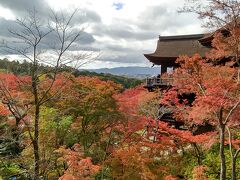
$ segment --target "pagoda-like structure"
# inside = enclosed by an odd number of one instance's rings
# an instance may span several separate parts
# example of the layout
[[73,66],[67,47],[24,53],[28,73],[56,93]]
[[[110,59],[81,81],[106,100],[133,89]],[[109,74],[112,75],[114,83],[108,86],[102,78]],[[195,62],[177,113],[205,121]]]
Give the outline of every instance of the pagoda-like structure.
[[[173,70],[179,66],[176,62],[176,59],[181,55],[186,55],[191,56],[195,54],[199,54],[204,58],[207,51],[211,50],[211,42],[213,38],[213,34],[195,34],[193,35],[167,36],[159,36],[159,39],[157,43],[157,47],[154,53],[148,54],[143,54],[147,59],[155,65],[161,65],[161,70],[158,76],[152,78],[148,78],[144,87],[151,91],[157,88],[163,89],[167,89],[172,86],[173,78],[171,77],[171,73],[168,73],[168,68],[172,68]],[[181,130],[187,130],[183,122],[175,120],[172,113],[168,112],[161,115],[161,119],[159,116],[159,120],[167,123],[171,126]],[[189,130],[195,135],[214,130],[212,125],[207,124],[204,125],[195,127],[191,127]],[[191,104],[195,98],[194,92],[189,94],[185,94],[179,95],[179,99],[186,100]],[[163,105],[159,104],[160,109]]]
[[197,53],[201,55],[203,57],[205,57],[206,52],[210,50],[211,48],[211,42],[213,38],[212,34],[195,34],[193,35],[189,35],[169,36],[159,36],[159,39],[157,43],[157,47],[154,53],[148,54],[144,54],[145,57],[151,62],[155,65],[161,65],[161,70],[159,76],[155,78],[148,78],[145,87],[151,90],[157,87],[163,88],[166,87],[170,86],[172,82],[172,79],[168,77],[169,78],[164,78],[160,75],[167,73],[167,69],[170,68],[176,69],[179,65],[175,62],[177,58],[181,55],[186,55],[191,56]]

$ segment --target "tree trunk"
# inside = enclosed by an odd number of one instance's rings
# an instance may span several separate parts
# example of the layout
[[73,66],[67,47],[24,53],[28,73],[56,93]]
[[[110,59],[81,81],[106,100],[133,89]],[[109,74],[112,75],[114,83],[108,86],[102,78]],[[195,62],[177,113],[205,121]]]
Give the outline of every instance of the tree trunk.
[[229,137],[229,149],[231,157],[231,161],[232,175],[232,180],[236,180],[236,162],[238,155],[240,151],[240,149],[238,149],[235,153],[235,154],[233,153],[232,142],[232,135],[230,130],[227,126],[227,129]]
[[232,157],[232,180],[236,180],[236,161],[240,152],[240,149],[237,149],[237,150],[233,156]]
[[237,82],[240,83],[240,65],[239,65],[237,78]]
[[15,155],[19,155],[21,153],[22,149],[20,146],[20,133],[22,132],[19,132],[18,127],[18,125],[16,125],[17,126],[12,129],[12,131],[11,129],[12,133],[11,132],[14,146],[14,153]]
[[224,152],[224,148],[225,132],[225,125],[223,124],[221,125],[220,126],[220,151],[221,167],[220,176],[220,180],[226,180],[226,161]]
[[198,163],[199,166],[202,165],[202,155],[201,151],[197,145],[196,143],[192,143],[195,153]]
[[34,179],[37,180],[39,179],[40,160],[39,153],[39,119],[40,107],[37,105],[36,104],[35,111],[35,117],[34,138],[33,144],[34,152]]
[[236,180],[236,158],[233,157],[232,160],[232,180]]
[[[37,82],[38,84],[38,79],[36,73],[37,75],[37,62],[35,59],[35,62],[33,66],[32,75],[32,91],[34,99],[35,112],[34,117],[35,121],[34,124],[34,138],[32,144],[33,142],[34,158],[34,179],[37,180],[39,179],[40,162],[39,149],[39,125],[40,107],[38,93],[38,87]],[[34,47],[34,49],[34,58],[36,51]]]

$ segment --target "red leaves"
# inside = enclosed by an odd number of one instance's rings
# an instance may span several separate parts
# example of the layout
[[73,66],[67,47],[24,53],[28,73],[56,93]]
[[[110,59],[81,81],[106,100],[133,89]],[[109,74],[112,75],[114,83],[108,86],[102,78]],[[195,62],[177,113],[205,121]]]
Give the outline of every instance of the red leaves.
[[[213,124],[217,124],[216,114],[219,113],[220,109],[222,108],[224,112],[224,118],[226,118],[232,107],[240,100],[240,96],[239,92],[240,86],[235,77],[237,73],[236,69],[223,66],[213,66],[204,62],[204,60],[198,55],[194,55],[193,57],[182,56],[178,60],[181,66],[174,74],[175,80],[175,88],[166,93],[164,99],[163,97],[162,103],[172,107],[172,109],[174,105],[176,109],[174,111],[176,117],[189,122],[193,121],[195,123],[199,124],[203,124],[207,120]],[[197,95],[195,100],[192,106],[188,106],[184,103],[179,103],[177,96],[177,94],[190,93],[188,92],[193,92]],[[240,112],[238,107],[234,112],[232,112],[231,116],[236,118],[235,113]]]
[[99,166],[95,165],[92,164],[92,159],[89,157],[84,158],[82,151],[81,153],[81,148],[79,144],[75,144],[73,147],[73,149],[66,149],[63,147],[59,148],[56,152],[57,152],[62,154],[62,158],[59,158],[59,161],[66,161],[68,165],[68,169],[64,172],[64,175],[59,178],[62,180],[90,180],[95,178],[91,177],[98,172],[99,172],[100,168]]
[[203,143],[209,140],[209,134],[203,134],[194,136],[192,133],[192,132],[185,130],[186,131],[176,129],[174,128],[168,127],[170,126],[166,123],[159,121],[158,126],[158,138],[162,139],[161,140],[160,142],[162,143],[162,140],[167,140],[166,143],[167,144],[172,141],[172,147],[176,145],[173,142],[176,141],[179,143]]
[[10,112],[4,105],[0,103],[0,116],[7,116],[11,113]]
[[138,145],[134,145],[127,147],[123,147],[123,146],[114,152],[111,159],[109,159],[107,163],[112,167],[113,173],[113,177],[117,178],[118,179],[147,179],[152,180],[156,179],[156,177],[151,171],[147,164],[148,164],[149,160],[151,163],[151,159],[149,158],[150,154],[146,149],[147,149],[147,147],[143,148],[140,144]]
[[177,86],[179,90],[183,93],[188,92],[198,92],[198,89],[195,88],[195,85],[198,84],[202,85],[202,80],[205,70],[205,66],[207,66],[208,65],[204,64],[204,60],[197,54],[196,54],[191,57],[185,56],[180,56],[177,60],[181,67],[176,70],[173,75],[174,79],[174,86]]
[[129,89],[120,94],[115,95],[115,98],[118,102],[119,106],[119,110],[124,113],[128,115],[135,116],[137,115],[138,107],[141,99],[145,97],[145,96],[148,92],[141,86],[139,86],[133,89]]
[[215,33],[214,38],[212,42],[213,49],[207,54],[207,58],[212,61],[218,61],[224,58],[229,57],[227,58],[232,57],[231,60],[236,61],[238,60],[234,57],[237,56],[239,56],[239,48],[240,32],[239,28],[233,27],[232,26],[229,30],[229,35],[225,36],[220,32]]
[[[142,108],[142,102],[147,102],[148,97],[154,94],[145,91],[145,90],[138,87],[138,88],[125,91],[123,94],[116,96],[120,106],[120,110],[127,116],[128,121],[126,125],[122,130],[125,137],[125,142],[137,143],[141,143],[142,147],[148,145],[149,147],[154,149],[156,144],[163,149],[174,148],[176,147],[176,142],[181,144],[186,143],[203,143],[209,140],[209,134],[204,134],[197,136],[193,136],[192,132],[180,130],[170,127],[168,123],[165,123],[160,120],[157,120],[152,117],[146,117],[140,114],[138,110]],[[188,116],[188,113],[184,114],[183,109],[186,111],[190,108],[186,104],[188,103],[179,103],[178,92],[176,88],[164,93],[165,96],[161,100],[161,105],[168,106],[178,119],[183,119]],[[148,99],[154,102],[153,98],[157,99],[160,97],[153,95],[155,96]],[[156,107],[159,108],[159,100]]]
[[0,98],[2,103],[0,109],[0,114],[5,115],[10,115],[14,116],[15,120],[13,121],[11,119],[11,125],[14,125],[14,122],[15,122],[15,126],[18,126],[19,122],[26,116],[26,112],[28,109],[31,103],[31,93],[29,89],[30,84],[31,80],[30,77],[26,76],[21,76],[19,77],[12,74],[6,74],[0,73]]
[[228,40],[224,37],[222,33],[218,32],[214,34],[214,39],[212,41],[212,46],[214,47],[210,52],[206,54],[207,58],[213,61],[213,60],[217,60],[222,58],[227,57],[231,54],[231,50],[229,48],[228,43],[227,45]]

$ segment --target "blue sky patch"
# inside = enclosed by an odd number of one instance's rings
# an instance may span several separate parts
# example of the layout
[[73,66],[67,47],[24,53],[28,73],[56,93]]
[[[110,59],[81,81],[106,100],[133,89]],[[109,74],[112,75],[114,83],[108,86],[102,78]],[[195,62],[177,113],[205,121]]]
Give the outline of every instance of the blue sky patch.
[[113,6],[116,10],[121,10],[123,8],[124,4],[122,3],[113,3],[112,7]]

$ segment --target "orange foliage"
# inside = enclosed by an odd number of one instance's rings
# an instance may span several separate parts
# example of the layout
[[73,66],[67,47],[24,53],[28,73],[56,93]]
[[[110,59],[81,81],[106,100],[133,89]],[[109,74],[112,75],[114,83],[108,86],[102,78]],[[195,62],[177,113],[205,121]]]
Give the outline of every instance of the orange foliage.
[[177,180],[179,179],[174,176],[170,175],[169,175],[165,177],[164,176],[164,180]]
[[145,146],[145,150],[142,145],[133,145],[129,147],[122,147],[118,149],[112,154],[112,158],[108,160],[108,164],[112,167],[113,172],[113,176],[117,179],[136,179],[151,180],[155,180],[156,176],[152,173],[148,166],[148,162],[152,162],[149,158],[150,153],[147,150],[147,146]]
[[84,156],[82,152],[79,144],[75,144],[73,147],[73,149],[67,149],[63,147],[62,147],[57,150],[57,152],[62,154],[62,157],[58,159],[60,160],[58,161],[63,161],[67,162],[68,166],[67,170],[63,173],[65,174],[58,179],[65,180],[89,180],[94,179],[93,176],[95,174],[98,172],[99,172],[100,168],[98,165],[93,165],[92,163],[92,159],[89,157],[84,158]]
[[[239,93],[240,85],[237,81],[236,77],[237,71],[236,69],[224,66],[213,66],[204,62],[204,61],[199,55],[195,55],[192,57],[183,56],[178,59],[181,67],[174,73],[175,80],[174,84],[176,88],[165,93],[165,97],[162,101],[163,104],[167,104],[175,108],[175,116],[179,119],[187,121],[191,123],[203,124],[206,119],[213,124],[217,124],[215,113],[219,112],[221,108],[224,110],[224,116],[226,117],[231,108],[240,101],[240,95]],[[184,103],[179,103],[177,95],[184,93],[196,93],[196,98],[193,104],[193,106],[189,106]],[[240,122],[239,117],[236,115],[240,113],[240,108],[237,108],[231,115],[229,120],[231,125],[233,122],[239,124]]]
[[0,116],[7,116],[11,113],[10,112],[3,104],[0,104]]
[[128,116],[134,117],[132,116],[137,116],[138,107],[140,103],[141,100],[147,96],[148,96],[149,93],[141,86],[138,86],[138,87],[130,89],[127,90],[122,93],[118,94],[114,96],[117,101],[119,105],[119,110],[124,113]]
[[206,171],[207,167],[203,166],[196,166],[195,168],[194,166],[193,173],[193,180],[208,180],[209,179],[205,174],[204,172]]

